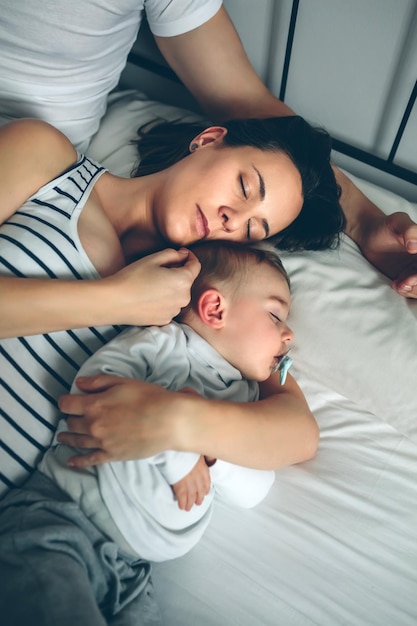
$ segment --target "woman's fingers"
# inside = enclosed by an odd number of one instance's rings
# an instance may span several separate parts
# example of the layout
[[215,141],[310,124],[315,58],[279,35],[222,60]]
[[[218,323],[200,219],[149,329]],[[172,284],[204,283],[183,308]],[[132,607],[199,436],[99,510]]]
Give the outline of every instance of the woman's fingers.
[[125,267],[113,276],[107,278],[107,283],[112,286],[112,304],[118,308],[118,318],[116,323],[124,324],[147,325],[151,324],[162,325],[170,322],[190,300],[191,294],[191,287],[200,270],[200,264],[196,256],[190,251],[186,249],[177,250],[171,249],[166,249],[150,255]]
[[387,217],[387,222],[389,227],[396,236],[398,241],[409,254],[417,254],[417,225],[406,212],[396,212]]
[[[150,456],[164,449],[171,448],[172,435],[175,430],[175,422],[172,418],[174,394],[156,385],[133,379],[102,374],[96,376],[75,379],[77,386],[85,395],[66,395],[60,398],[59,403],[60,408],[67,416],[68,432],[64,432],[59,435],[60,441],[80,448],[97,449],[92,463],[92,453],[89,449],[86,457],[76,465],[83,467],[112,460],[125,460]],[[80,436],[71,440],[71,435]],[[183,394],[178,394],[179,398],[184,398]]]

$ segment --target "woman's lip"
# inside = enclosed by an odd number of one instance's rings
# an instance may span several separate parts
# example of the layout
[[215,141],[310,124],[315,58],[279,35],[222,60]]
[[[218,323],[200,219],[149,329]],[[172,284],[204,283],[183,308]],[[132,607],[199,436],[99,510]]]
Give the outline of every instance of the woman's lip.
[[205,238],[210,234],[210,230],[208,226],[208,222],[207,219],[204,214],[201,210],[199,206],[197,206],[197,231],[201,239]]

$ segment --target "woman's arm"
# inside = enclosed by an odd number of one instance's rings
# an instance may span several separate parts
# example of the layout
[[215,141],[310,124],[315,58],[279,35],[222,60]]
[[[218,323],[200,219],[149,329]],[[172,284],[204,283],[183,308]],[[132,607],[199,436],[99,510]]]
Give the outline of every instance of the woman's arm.
[[112,276],[99,280],[62,280],[0,277],[0,338],[20,336],[93,326],[112,324],[143,325],[168,323],[189,302],[191,286],[200,269],[200,265],[194,254],[187,250],[168,249],[148,256],[128,266]]
[[73,458],[73,466],[84,467],[109,461],[146,457],[166,449],[195,452],[241,465],[264,469],[273,469],[307,460],[315,455],[319,436],[318,427],[301,391],[290,375],[282,388],[279,383],[279,373],[262,384],[261,399],[255,403],[238,403],[204,399],[191,394],[170,392],[154,385],[133,380],[102,375],[77,381],[78,388],[89,394],[84,396],[68,395],[61,398],[60,409],[69,416],[67,421],[70,432],[60,434],[60,440],[74,447],[93,448],[92,453]]

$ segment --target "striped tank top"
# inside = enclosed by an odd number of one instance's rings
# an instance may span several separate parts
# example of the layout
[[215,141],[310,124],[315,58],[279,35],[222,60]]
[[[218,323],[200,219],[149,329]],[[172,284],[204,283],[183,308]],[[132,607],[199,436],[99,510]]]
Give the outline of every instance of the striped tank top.
[[[61,395],[68,392],[79,368],[90,355],[120,331],[119,326],[96,327],[0,340],[0,496],[8,489],[23,482],[35,467],[52,440],[59,417],[57,401]],[[63,174],[43,187],[0,227],[0,274],[15,277],[58,278],[78,280],[100,278],[82,247],[78,237],[77,222],[83,207],[98,179],[105,170],[87,157],[81,156],[76,164]],[[3,293],[1,298],[7,298],[7,293]]]

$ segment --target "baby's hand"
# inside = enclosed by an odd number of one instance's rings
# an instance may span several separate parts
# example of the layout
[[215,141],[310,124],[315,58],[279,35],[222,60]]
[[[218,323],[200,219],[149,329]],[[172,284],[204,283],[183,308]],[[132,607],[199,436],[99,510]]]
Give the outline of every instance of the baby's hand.
[[211,484],[210,475],[204,456],[200,457],[193,469],[182,479],[171,486],[178,501],[178,505],[181,510],[189,511],[194,504],[201,505],[205,496],[209,493]]

